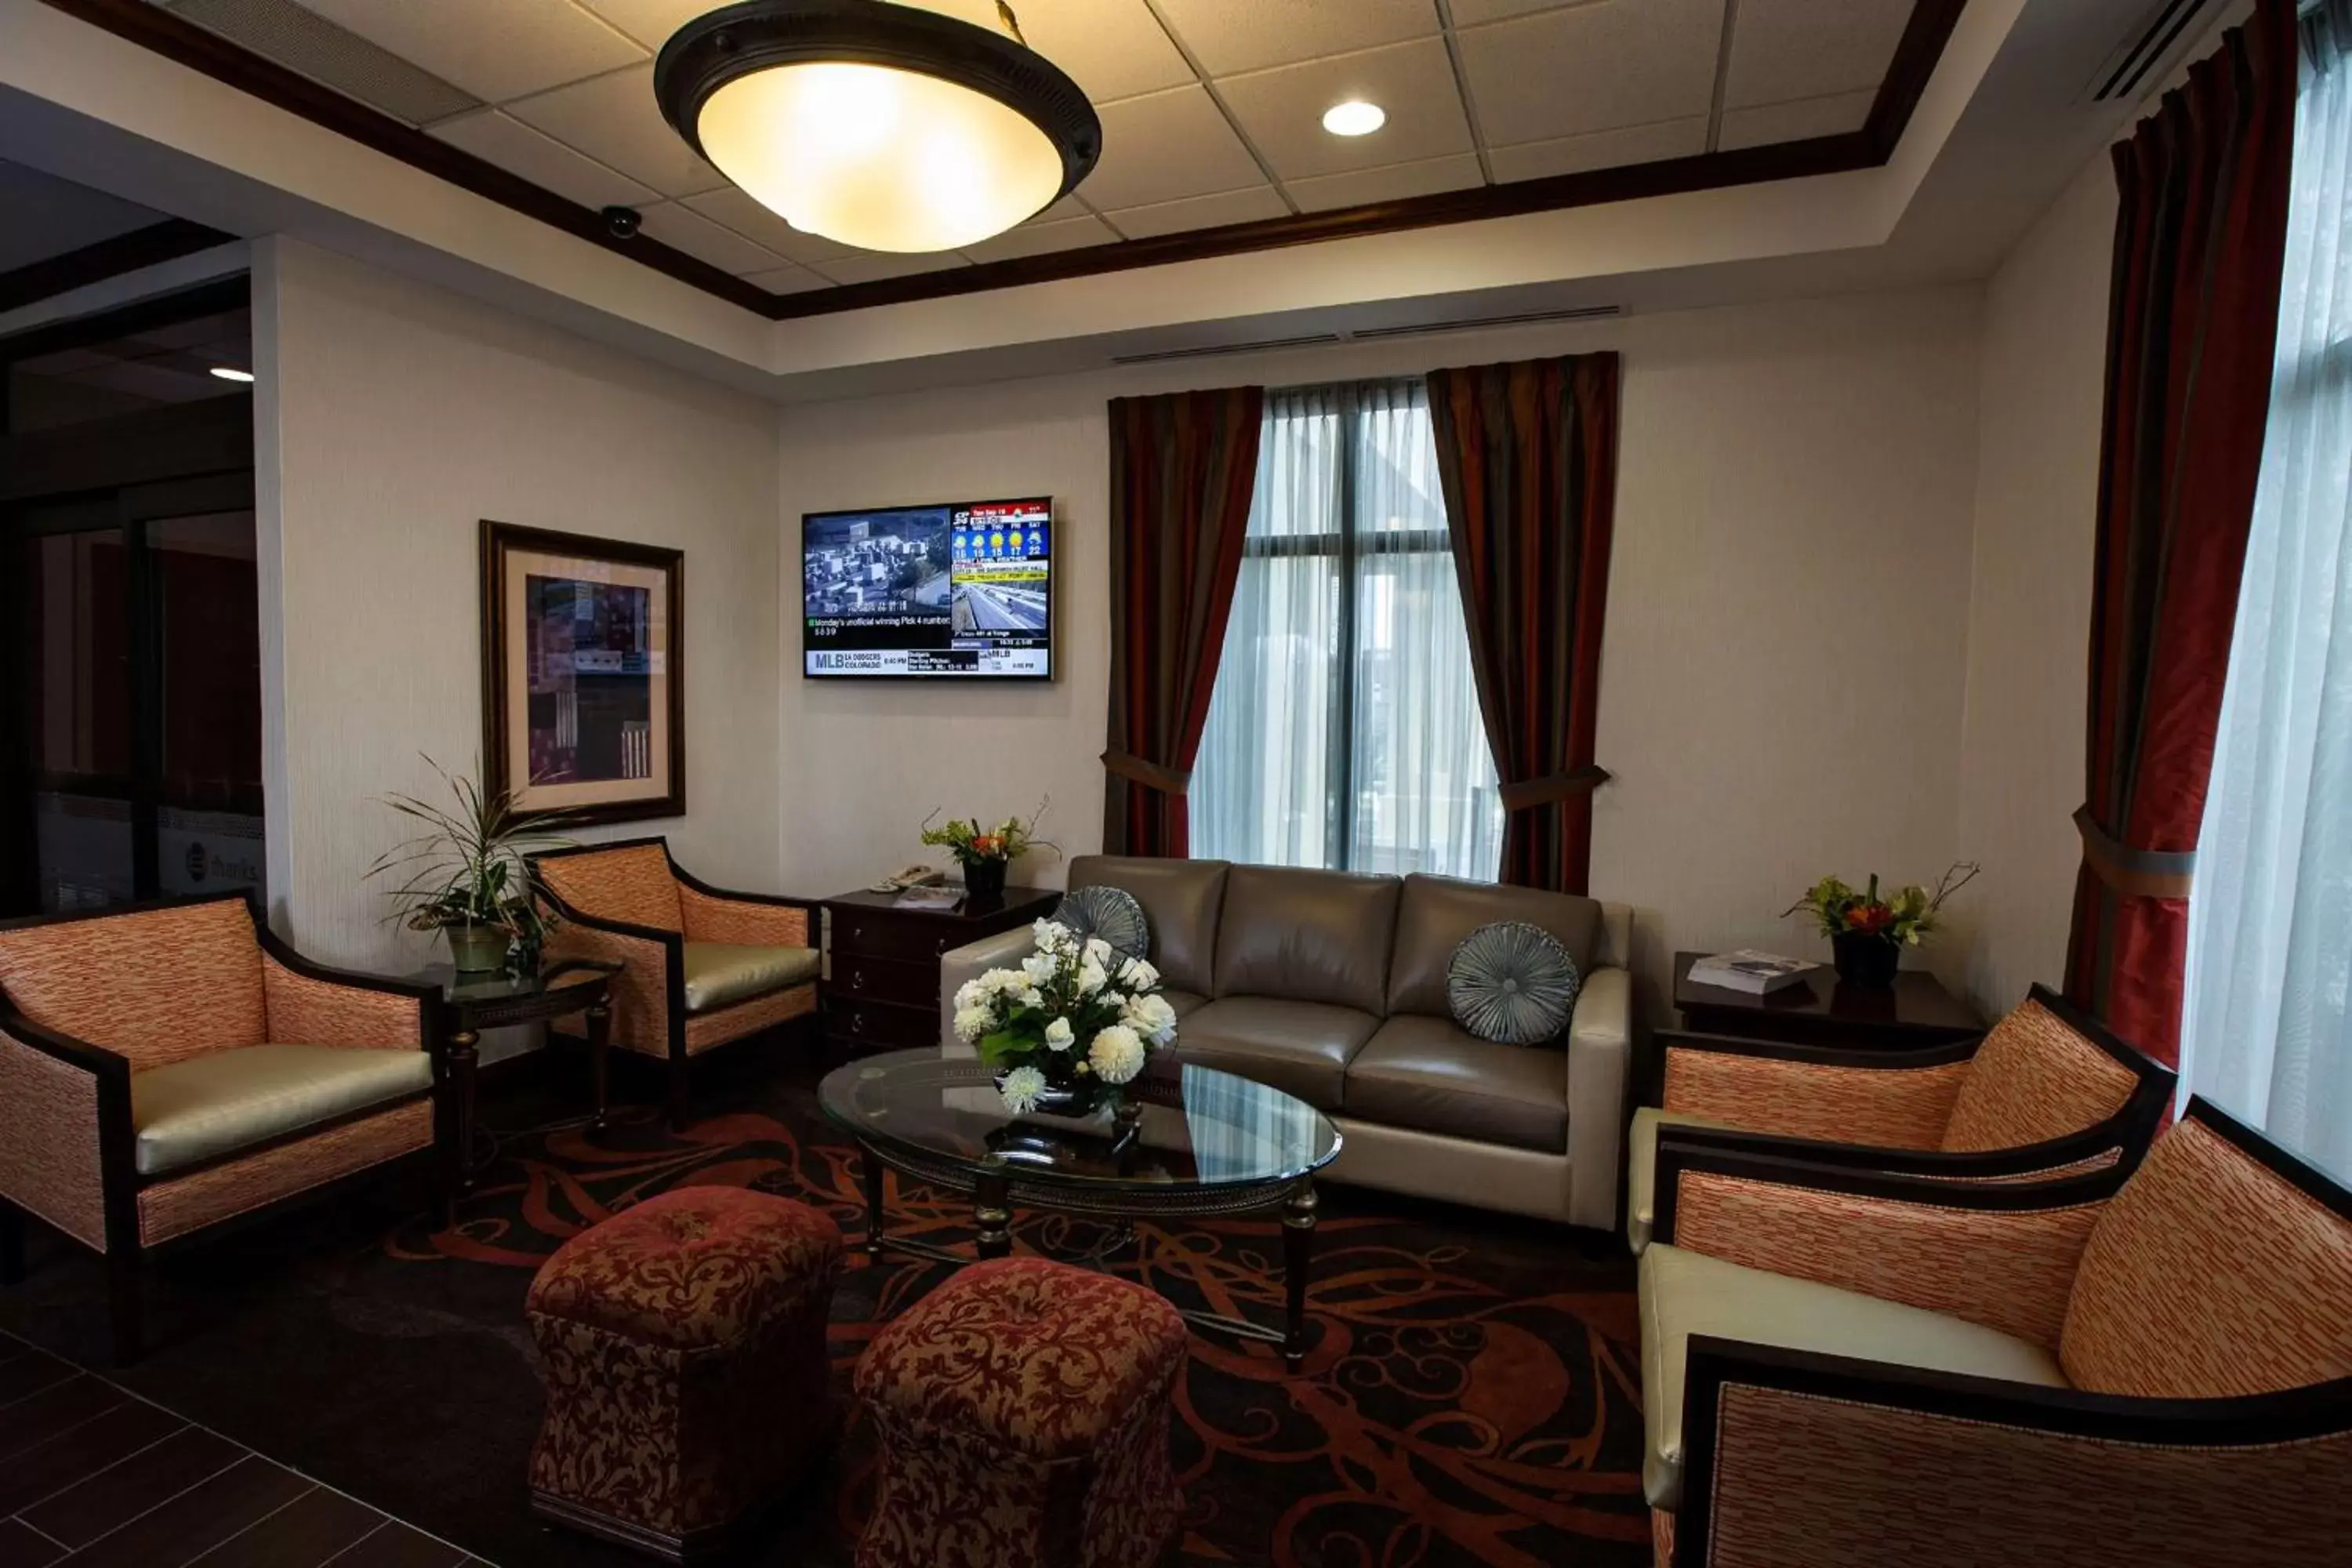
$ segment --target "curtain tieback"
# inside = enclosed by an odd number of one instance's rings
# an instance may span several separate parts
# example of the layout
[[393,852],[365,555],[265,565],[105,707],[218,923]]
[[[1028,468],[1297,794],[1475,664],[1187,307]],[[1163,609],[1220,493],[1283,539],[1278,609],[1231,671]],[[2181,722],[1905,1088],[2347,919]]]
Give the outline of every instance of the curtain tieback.
[[1171,795],[1181,796],[1187,795],[1192,775],[1190,772],[1163,766],[1122,751],[1106,751],[1099,759],[1108,771],[1138,784]]
[[1507,812],[1516,812],[1561,803],[1577,795],[1588,794],[1612,776],[1604,769],[1591,764],[1535,779],[1503,784],[1499,792],[1501,803]]
[[2078,809],[2073,818],[2082,840],[2085,864],[2104,886],[2123,896],[2160,899],[2184,899],[2189,896],[2196,858],[2195,851],[2164,851],[2132,848],[2113,838],[2100,826],[2087,804]]

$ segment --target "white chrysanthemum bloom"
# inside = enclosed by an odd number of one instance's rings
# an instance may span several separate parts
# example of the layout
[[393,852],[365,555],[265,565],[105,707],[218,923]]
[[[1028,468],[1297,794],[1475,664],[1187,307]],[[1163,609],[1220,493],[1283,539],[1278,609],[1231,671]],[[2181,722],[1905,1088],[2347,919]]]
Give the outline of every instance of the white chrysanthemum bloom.
[[954,1007],[960,1012],[983,1004],[990,994],[981,980],[975,978],[965,983],[957,991],[954,997]]
[[1143,1037],[1154,1047],[1164,1046],[1175,1032],[1176,1017],[1172,1005],[1158,994],[1132,998],[1123,1010],[1122,1022]]
[[1075,1031],[1066,1017],[1057,1017],[1048,1025],[1045,1034],[1045,1042],[1049,1048],[1057,1051],[1067,1051],[1075,1040]]
[[1075,935],[1066,926],[1050,919],[1041,918],[1033,924],[1033,936],[1040,950],[1051,952],[1062,952],[1070,946]]
[[1058,960],[1050,953],[1039,952],[1031,955],[1023,961],[1021,968],[1028,985],[1042,986],[1051,982],[1055,976],[1060,967]]
[[1013,1068],[1005,1075],[1000,1085],[1001,1097],[1008,1110],[1015,1114],[1023,1114],[1034,1110],[1047,1084],[1042,1070],[1031,1066],[1022,1066]]
[[958,1037],[967,1044],[976,1044],[981,1037],[988,1032],[992,1021],[992,1010],[984,1005],[959,1008],[954,1018],[954,1028]]
[[1140,958],[1129,958],[1122,965],[1118,973],[1119,978],[1124,984],[1136,989],[1148,989],[1157,984],[1160,977],[1155,966],[1147,960]]
[[1044,993],[1033,985],[1017,994],[1016,999],[1022,1005],[1033,1008],[1042,1008],[1045,1005],[1045,1000]]
[[1133,1079],[1144,1067],[1147,1052],[1142,1041],[1134,1030],[1123,1025],[1112,1025],[1098,1032],[1090,1045],[1087,1058],[1095,1071],[1104,1081],[1113,1084],[1124,1084]]
[[1079,991],[1082,994],[1092,995],[1102,989],[1108,982],[1108,973],[1101,965],[1088,958],[1080,967],[1077,983]]
[[1113,950],[1106,940],[1098,936],[1090,936],[1085,942],[1083,951],[1086,959],[1108,969],[1112,964]]
[[1021,971],[1001,968],[988,971],[981,978],[981,984],[991,994],[1000,994],[1005,992],[1022,988],[1028,984],[1028,979]]

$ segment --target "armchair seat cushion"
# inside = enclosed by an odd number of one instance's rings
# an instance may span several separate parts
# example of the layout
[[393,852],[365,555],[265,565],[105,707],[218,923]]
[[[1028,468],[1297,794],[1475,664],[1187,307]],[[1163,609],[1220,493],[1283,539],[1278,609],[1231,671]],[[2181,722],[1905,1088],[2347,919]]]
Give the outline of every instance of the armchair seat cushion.
[[1964,1321],[1832,1287],[1736,1265],[1673,1246],[1654,1243],[1641,1255],[1640,1274],[1645,1444],[1643,1472],[1645,1495],[1654,1508],[1676,1509],[1682,1494],[1684,1380],[1688,1343],[1692,1334],[1859,1358],[1918,1369],[1967,1374],[2048,1387],[2070,1386],[2053,1353],[2034,1342]]
[[1393,1127],[1559,1154],[1566,1151],[1568,1129],[1566,1053],[1495,1042],[1474,1037],[1448,1018],[1405,1014],[1389,1019],[1348,1065],[1345,1102],[1349,1114]]
[[1638,1256],[1647,1247],[1655,1217],[1655,1163],[1659,1134],[1664,1127],[1725,1127],[1732,1125],[1722,1121],[1644,1106],[1635,1110],[1628,1141],[1627,1200],[1627,1235],[1632,1250]]
[[820,966],[819,953],[812,948],[694,942],[683,942],[683,980],[686,1008],[689,1014],[703,1013],[817,979]]
[[131,1075],[134,1166],[142,1176],[166,1173],[373,1106],[430,1089],[433,1079],[431,1058],[418,1049],[354,1049],[307,1045],[267,1044],[211,1052]]

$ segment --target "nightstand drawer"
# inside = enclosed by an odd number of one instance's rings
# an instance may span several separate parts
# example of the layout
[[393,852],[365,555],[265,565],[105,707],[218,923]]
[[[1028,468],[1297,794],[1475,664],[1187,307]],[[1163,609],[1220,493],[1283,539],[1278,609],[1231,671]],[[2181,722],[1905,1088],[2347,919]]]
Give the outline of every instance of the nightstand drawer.
[[933,964],[943,953],[974,936],[964,924],[885,911],[836,909],[831,923],[832,948],[837,963],[845,955],[922,962]]
[[826,1000],[826,1031],[830,1036],[875,1047],[937,1047],[940,1042],[940,1026],[937,1007],[927,1009],[847,998],[836,993]]
[[876,957],[862,952],[835,950],[832,963],[830,990],[835,997],[885,1001],[937,1009],[940,965],[937,960],[915,961]]

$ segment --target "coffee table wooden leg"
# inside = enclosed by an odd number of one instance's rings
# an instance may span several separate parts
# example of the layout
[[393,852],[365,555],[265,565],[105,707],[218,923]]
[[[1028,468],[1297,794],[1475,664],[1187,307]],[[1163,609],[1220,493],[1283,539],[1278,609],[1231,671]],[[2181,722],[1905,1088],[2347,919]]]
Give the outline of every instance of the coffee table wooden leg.
[[976,1173],[973,1216],[977,1226],[976,1251],[982,1260],[1009,1256],[1012,1246],[1008,1173],[1001,1161],[992,1158],[982,1163]]
[[1295,1373],[1302,1366],[1307,1341],[1306,1309],[1318,1200],[1310,1179],[1301,1179],[1285,1205],[1283,1215],[1286,1310],[1283,1352],[1287,1369]]
[[586,1022],[591,1060],[594,1110],[591,1130],[602,1133],[607,1127],[610,1027],[610,1008],[607,1001],[600,1000],[587,1010]]
[[878,1260],[883,1249],[884,1223],[884,1163],[870,1148],[862,1151],[862,1179],[866,1218],[865,1250],[869,1258]]
[[478,1033],[469,1028],[460,1028],[448,1036],[448,1059],[455,1094],[454,1134],[455,1142],[454,1174],[457,1192],[461,1195],[469,1194],[474,1188],[476,1173],[475,1129]]

